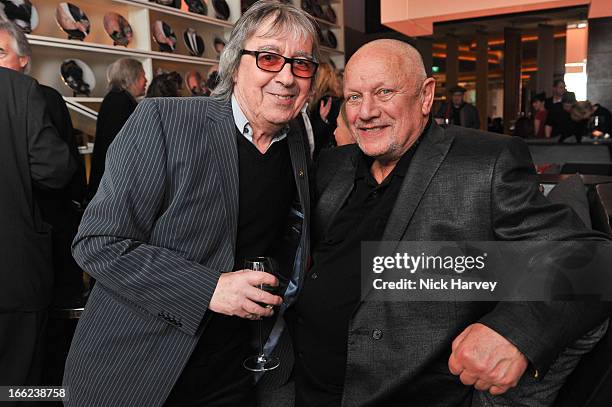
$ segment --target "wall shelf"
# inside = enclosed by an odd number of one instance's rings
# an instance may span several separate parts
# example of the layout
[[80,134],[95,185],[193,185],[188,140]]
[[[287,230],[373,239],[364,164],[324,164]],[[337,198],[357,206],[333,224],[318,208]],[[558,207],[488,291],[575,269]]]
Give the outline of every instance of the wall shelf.
[[[180,9],[162,5],[148,0],[69,0],[86,13],[91,24],[91,31],[84,41],[70,40],[57,24],[55,14],[59,0],[33,0],[39,14],[39,24],[32,34],[26,35],[33,49],[31,75],[41,83],[57,89],[64,97],[69,108],[75,127],[92,136],[95,131],[95,123],[100,105],[108,89],[106,74],[108,66],[118,59],[126,56],[141,61],[149,84],[157,70],[176,71],[185,78],[188,72],[197,71],[205,77],[210,67],[218,65],[219,57],[214,49],[213,42],[216,37],[228,38],[231,30],[240,16],[241,0],[226,0],[230,9],[230,21],[218,19],[210,0],[206,0],[208,7],[208,16],[191,13],[183,0]],[[92,68],[96,83],[88,97],[83,96],[73,97],[73,92],[63,81],[60,74],[61,63],[67,59],[80,59]],[[337,16],[337,24],[323,19],[315,18],[323,30],[333,30],[338,42],[338,50],[321,46],[322,62],[332,61],[338,68],[344,68],[344,33],[343,0],[325,0],[321,3],[331,5]],[[103,24],[104,15],[110,11],[118,13],[126,18],[132,28],[133,38],[128,47],[116,46],[105,31]],[[171,26],[177,37],[175,53],[160,52],[152,36],[152,28],[156,20],[162,20]],[[191,56],[183,40],[183,32],[188,28],[195,28],[205,41],[205,50],[202,57]],[[301,0],[291,0],[295,6],[301,7]]]
[[157,11],[166,14],[201,22],[226,28],[233,28],[233,23],[231,22],[211,17],[185,11],[168,6],[162,5],[152,2],[133,0],[112,0],[113,2],[120,3],[135,7],[139,7]]
[[218,60],[190,56],[173,53],[167,53],[155,51],[147,51],[122,47],[112,46],[87,42],[50,37],[45,37],[29,34],[27,36],[31,45],[68,49],[96,53],[105,53],[138,58],[146,57],[156,59],[176,62],[210,66],[218,64]]

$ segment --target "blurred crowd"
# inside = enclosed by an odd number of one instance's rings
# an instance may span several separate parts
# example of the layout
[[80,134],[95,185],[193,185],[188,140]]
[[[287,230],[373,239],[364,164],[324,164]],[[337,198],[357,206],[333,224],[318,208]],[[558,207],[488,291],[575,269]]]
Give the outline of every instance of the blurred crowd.
[[546,97],[545,92],[534,95],[531,100],[531,109],[527,114],[517,119],[513,135],[525,138],[555,138],[559,143],[570,142],[581,143],[584,138],[590,138],[601,139],[610,137],[610,127],[612,123],[612,114],[608,109],[601,105],[587,100],[583,101],[577,101],[575,93],[567,91],[565,82],[560,79],[554,81],[551,97]]

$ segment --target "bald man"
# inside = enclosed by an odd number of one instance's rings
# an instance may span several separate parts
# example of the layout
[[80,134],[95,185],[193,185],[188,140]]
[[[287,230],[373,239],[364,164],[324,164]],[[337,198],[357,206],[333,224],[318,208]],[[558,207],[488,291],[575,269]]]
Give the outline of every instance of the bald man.
[[[460,302],[374,302],[361,300],[360,249],[363,241],[474,241],[542,239],[569,240],[606,237],[586,230],[569,208],[551,204],[528,178],[533,168],[527,147],[517,139],[459,127],[443,129],[433,122],[430,114],[436,82],[426,76],[420,55],[410,45],[394,40],[377,40],[361,47],[346,65],[344,84],[345,106],[349,130],[357,144],[340,147],[321,154],[316,179],[317,204],[313,214],[314,259],[297,302],[289,316],[296,351],[295,380],[296,407],[339,406],[425,406],[520,405],[508,390],[525,377],[524,392],[516,396],[528,400],[528,406],[544,406],[553,401],[560,384],[546,382],[546,398],[532,390],[562,349],[604,319],[599,306],[588,310],[583,304]],[[493,396],[508,392],[504,399]]]

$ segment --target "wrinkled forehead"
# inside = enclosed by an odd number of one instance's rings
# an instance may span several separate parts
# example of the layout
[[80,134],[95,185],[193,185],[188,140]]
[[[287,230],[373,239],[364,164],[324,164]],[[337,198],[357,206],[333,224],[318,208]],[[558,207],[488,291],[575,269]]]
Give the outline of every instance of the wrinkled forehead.
[[414,78],[411,77],[409,67],[406,67],[399,58],[388,55],[380,57],[377,55],[365,55],[349,62],[345,71],[344,84],[345,92],[357,91],[362,92],[376,89],[380,87],[403,88],[414,86]]

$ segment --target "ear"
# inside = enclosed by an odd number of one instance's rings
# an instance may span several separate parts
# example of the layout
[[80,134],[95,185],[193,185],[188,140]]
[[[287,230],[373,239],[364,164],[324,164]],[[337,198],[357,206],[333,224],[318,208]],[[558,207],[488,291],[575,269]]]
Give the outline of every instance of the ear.
[[21,71],[23,71],[29,62],[30,58],[27,56],[20,56],[18,57],[19,63],[19,65],[21,69]]
[[430,113],[432,105],[434,100],[435,90],[435,79],[431,77],[426,79],[423,83],[421,91],[422,107],[422,112],[423,116],[428,116]]

